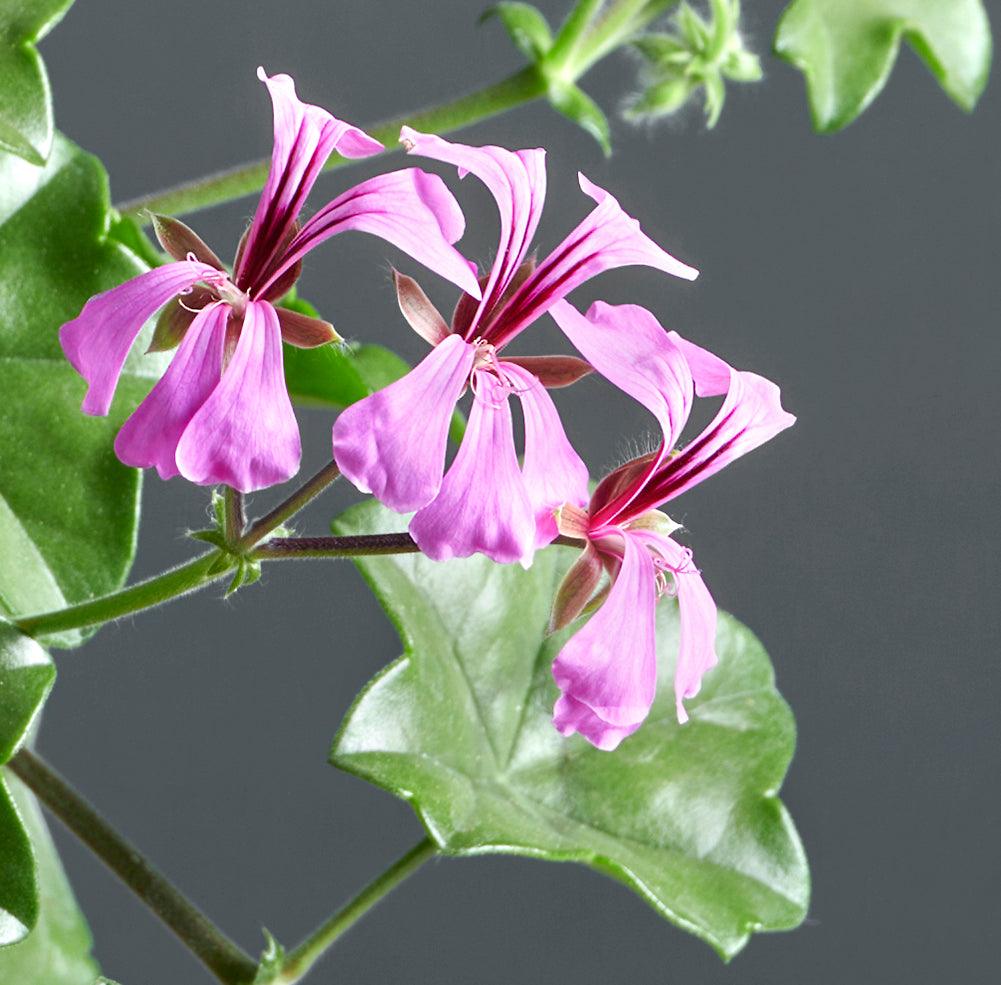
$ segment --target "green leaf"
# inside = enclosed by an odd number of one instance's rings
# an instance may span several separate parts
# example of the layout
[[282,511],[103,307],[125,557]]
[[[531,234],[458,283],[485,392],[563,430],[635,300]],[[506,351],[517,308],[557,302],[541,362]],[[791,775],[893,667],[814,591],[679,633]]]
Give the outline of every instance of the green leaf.
[[534,63],[539,61],[549,50],[552,45],[552,32],[544,15],[536,8],[528,3],[518,2],[500,2],[484,11],[480,19],[480,24],[492,17],[497,17],[520,52]]
[[47,159],[53,143],[53,120],[48,79],[43,62],[35,46],[61,19],[74,0],[0,0],[0,145],[36,165],[42,165]]
[[19,943],[0,949],[0,982],[21,985],[93,985],[99,971],[91,956],[92,939],[85,921],[79,910],[35,798],[8,772],[4,777],[23,823],[29,834],[37,864],[40,906],[37,924],[28,937]]
[[549,92],[550,103],[562,114],[580,126],[597,141],[606,156],[611,155],[611,137],[609,123],[604,113],[594,100],[576,85],[561,83],[552,85]]
[[889,77],[903,37],[923,60],[949,96],[963,109],[971,112],[985,86],[989,72],[992,44],[989,23],[981,0],[837,0],[793,0],[778,24],[774,51],[802,71],[806,78],[813,122],[817,131],[832,132],[842,128],[862,113],[881,90]]
[[[614,753],[598,752],[579,737],[563,739],[549,721],[556,694],[549,667],[567,633],[545,639],[550,604],[575,551],[550,547],[538,554],[530,571],[477,558],[438,564],[417,555],[371,557],[357,562],[404,640],[405,655],[378,675],[358,697],[333,744],[332,763],[410,801],[436,844],[454,856],[498,852],[586,864],[627,884],[667,919],[705,939],[727,959],[739,951],[753,931],[791,928],[803,921],[810,889],[806,859],[791,821],[776,795],[793,752],[795,738],[792,714],[777,692],[767,655],[751,633],[729,616],[721,616],[717,647],[722,662],[707,677],[699,697],[689,703],[690,723],[677,724],[671,684],[679,631],[676,604],[666,599],[658,606],[659,694],[648,721]],[[347,512],[334,526],[339,534],[399,529],[400,518],[368,502]]]
[[47,652],[32,639],[20,633],[0,618],[0,763],[6,763],[20,747],[51,688],[55,678],[55,668]]
[[[33,640],[21,634],[0,618],[0,763],[6,763],[21,745],[37,716],[54,680],[55,669],[47,653]],[[0,778],[0,947],[21,941],[36,924],[39,904],[35,862],[29,836]]]
[[[86,386],[64,357],[58,343],[58,327],[78,314],[88,298],[146,269],[129,249],[110,238],[107,176],[97,160],[59,136],[43,169],[10,155],[0,155],[0,375],[0,392],[4,397],[0,414],[0,612],[15,615],[58,608],[119,587],[134,554],[141,474],[120,464],[112,451],[115,432],[162,371],[166,357],[143,356],[142,338],[126,363],[119,390],[108,417],[87,417],[79,410]],[[47,642],[68,646],[80,641],[81,634],[66,634]]]
[[[327,345],[312,349],[301,349],[285,344],[283,350],[286,385],[293,400],[296,404],[340,410],[399,379],[411,369],[410,364],[387,348],[376,344]],[[456,410],[449,430],[453,441],[461,441],[466,421],[460,411]],[[312,310],[296,309],[315,317],[313,307],[306,305]]]

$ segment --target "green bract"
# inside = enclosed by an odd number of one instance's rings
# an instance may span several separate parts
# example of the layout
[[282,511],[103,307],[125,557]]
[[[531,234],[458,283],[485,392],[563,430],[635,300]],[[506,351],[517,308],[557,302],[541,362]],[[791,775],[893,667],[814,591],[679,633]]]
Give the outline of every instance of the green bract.
[[73,0],[0,0],[0,82],[3,88],[0,103],[0,147],[10,150],[36,165],[42,165],[48,157],[53,143],[53,120],[48,79],[42,60],[34,45],[55,26],[72,4]]
[[[587,864],[626,883],[666,918],[706,940],[727,959],[737,953],[754,930],[791,928],[803,921],[809,894],[808,868],[794,826],[776,795],[793,752],[795,737],[792,714],[776,690],[767,655],[750,632],[730,617],[722,616],[717,646],[721,661],[690,705],[691,723],[677,724],[671,680],[678,643],[677,606],[666,600],[659,606],[658,633],[661,687],[648,722],[615,753],[598,752],[580,738],[563,739],[549,722],[556,693],[549,666],[565,637],[544,638],[553,596],[574,552],[554,547],[538,554],[530,571],[477,558],[439,565],[417,555],[366,558],[358,565],[402,635],[406,654],[373,680],[351,710],[333,746],[332,762],[410,801],[441,850],[458,855],[504,852]],[[351,510],[334,524],[341,535],[399,528],[401,519],[372,503]]]
[[775,41],[776,53],[799,68],[806,77],[814,125],[819,131],[836,131],[854,120],[880,92],[889,77],[903,37],[922,59],[951,98],[967,112],[973,108],[986,83],[990,67],[992,43],[986,12],[979,0],[794,0],[781,18]]
[[37,923],[30,935],[22,942],[0,949],[0,982],[12,985],[94,985],[98,970],[91,956],[92,941],[89,929],[78,908],[36,801],[17,779],[7,774],[6,778],[24,825],[29,834],[37,864],[40,909]]
[[[133,253],[107,236],[110,218],[106,175],[99,162],[60,135],[45,167],[36,167],[13,155],[0,154],[0,333],[0,390],[4,395],[0,427],[0,613],[19,615],[57,608],[115,589],[124,579],[134,554],[141,474],[118,463],[113,451],[114,434],[163,369],[163,357],[144,356],[142,337],[129,358],[109,417],[87,417],[79,409],[86,386],[64,357],[57,338],[60,325],[77,315],[88,298],[146,269]],[[80,641],[77,633],[50,642],[67,645]]]

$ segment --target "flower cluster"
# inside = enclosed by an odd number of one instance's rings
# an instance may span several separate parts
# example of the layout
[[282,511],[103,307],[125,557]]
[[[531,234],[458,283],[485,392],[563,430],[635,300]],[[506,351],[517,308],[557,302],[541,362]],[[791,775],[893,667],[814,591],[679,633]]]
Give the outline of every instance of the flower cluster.
[[[364,157],[383,148],[363,131],[297,99],[291,78],[261,74],[274,102],[275,139],[270,176],[230,271],[192,231],[174,219],[156,218],[157,234],[173,260],[91,300],[60,332],[65,355],[90,385],[82,408],[90,414],[107,414],[127,354],[149,317],[161,310],[151,349],[177,348],[167,371],[120,430],[114,447],[122,462],[205,484],[221,483],[246,492],[284,481],[298,470],[301,440],[283,377],[282,342],[308,347],[338,340],[332,326],[276,304],[297,280],[305,253],[337,232],[355,229],[379,235],[457,286],[463,293],[446,321],[414,279],[396,274],[399,308],[432,349],[410,374],[342,411],[333,428],[333,455],[339,469],[356,487],[410,518],[409,531],[422,551],[437,561],[480,553],[500,563],[530,564],[535,551],[563,535],[583,548],[556,595],[551,628],[561,630],[587,611],[594,613],[562,648],[552,667],[560,691],[553,722],[563,734],[579,733],[598,748],[612,749],[640,725],[649,711],[656,687],[655,608],[660,595],[677,596],[682,628],[674,684],[679,720],[715,661],[716,608],[689,551],[671,536],[678,527],[658,508],[793,423],[773,383],[737,369],[660,325],[648,310],[597,302],[584,316],[565,299],[572,290],[605,270],[640,264],[689,280],[698,273],[653,242],[610,194],[580,175],[580,187],[596,204],[590,213],[540,262],[531,253],[546,194],[545,151],[466,146],[404,127],[400,139],[409,153],[449,164],[485,183],[500,212],[500,236],[495,261],[482,275],[453,245],[465,231],[462,211],[442,180],[415,167],[384,174],[357,185],[300,222],[304,201],[330,153]],[[588,469],[570,443],[548,390],[572,384],[593,371],[650,410],[663,432],[659,450],[626,463],[590,489]],[[580,355],[520,356],[507,354],[508,345],[547,312]],[[720,411],[701,435],[676,450],[695,397],[724,396]],[[446,471],[449,425],[456,403],[469,390],[469,423],[457,453]],[[517,398],[524,425],[524,449],[518,458],[510,398]]]

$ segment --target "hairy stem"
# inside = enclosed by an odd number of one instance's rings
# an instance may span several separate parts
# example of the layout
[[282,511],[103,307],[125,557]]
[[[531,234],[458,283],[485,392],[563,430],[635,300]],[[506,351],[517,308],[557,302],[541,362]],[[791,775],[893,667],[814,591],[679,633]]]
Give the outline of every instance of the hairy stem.
[[50,612],[27,616],[11,621],[19,630],[29,636],[39,636],[101,624],[160,604],[191,592],[225,576],[230,569],[211,571],[220,557],[220,553],[213,550],[164,573],[137,584],[89,601]]
[[283,985],[292,985],[303,977],[320,957],[351,927],[375,905],[436,853],[436,847],[430,839],[425,837],[322,925],[309,937],[287,955],[277,982]]
[[231,545],[237,543],[243,535],[246,522],[243,494],[231,487],[227,486],[224,489],[224,533],[227,544]]
[[[303,537],[274,538],[257,548],[251,556],[257,560],[303,560],[413,553],[417,553],[421,550],[408,532],[349,536]],[[555,545],[577,547],[583,546],[581,541],[561,535],[551,542]]]
[[257,963],[209,921],[207,917],[161,874],[78,793],[35,753],[23,748],[6,766],[25,783],[48,809],[113,871],[182,941],[220,981],[229,985],[248,985],[256,975]]
[[[415,129],[439,133],[447,133],[541,97],[547,90],[547,82],[536,66],[530,66],[499,82],[472,93],[419,112],[411,113],[365,128],[367,132],[386,145],[389,150],[396,149],[401,125],[412,125]],[[249,195],[263,187],[270,167],[270,157],[185,183],[155,194],[134,199],[118,205],[118,210],[145,224],[149,222],[149,213],[185,214]],[[352,160],[333,154],[324,166],[326,170],[350,164]]]
[[260,519],[255,521],[239,541],[237,545],[240,550],[248,550],[300,510],[308,503],[333,483],[339,477],[340,472],[335,462],[331,461],[285,500]]

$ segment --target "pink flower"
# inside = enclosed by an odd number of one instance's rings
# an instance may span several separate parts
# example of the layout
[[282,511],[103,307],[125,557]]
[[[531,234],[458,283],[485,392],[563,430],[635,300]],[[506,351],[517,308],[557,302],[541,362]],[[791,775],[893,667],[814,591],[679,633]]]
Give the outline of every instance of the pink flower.
[[[682,723],[688,719],[683,701],[698,694],[703,675],[715,665],[716,606],[689,551],[670,536],[678,526],[657,508],[793,424],[796,419],[781,408],[779,387],[756,374],[734,370],[718,357],[671,332],[666,334],[649,310],[633,305],[611,306],[598,301],[584,316],[566,302],[560,302],[552,312],[560,327],[583,356],[612,383],[642,403],[657,417],[664,437],[657,451],[627,463],[604,478],[595,490],[586,513],[571,504],[560,512],[560,530],[585,542],[585,551],[564,580],[554,605],[553,628],[563,628],[601,597],[594,597],[604,572],[610,576],[610,588],[594,615],[565,645],[553,663],[553,676],[561,692],[554,709],[554,725],[564,736],[577,732],[598,748],[612,750],[643,723],[653,702],[656,686],[655,603],[665,593],[679,599],[680,637],[674,682],[677,716]],[[701,397],[726,396],[710,426],[678,452],[673,450],[690,413],[694,394]]]
[[[448,325],[412,280],[397,278],[401,308],[412,325],[434,348],[409,375],[343,411],[333,430],[334,455],[340,470],[358,487],[399,512],[416,511],[409,528],[420,548],[433,559],[463,557],[479,552],[497,561],[529,563],[535,549],[558,536],[552,512],[563,501],[583,506],[587,501],[587,469],[569,443],[546,388],[569,384],[591,368],[569,357],[500,357],[504,347],[578,285],[605,270],[639,263],[691,280],[698,272],[663,252],[609,194],[580,176],[581,187],[597,204],[590,214],[540,263],[527,259],[542,212],[547,184],[542,149],[511,151],[495,146],[471,147],[403,128],[401,138],[408,151],[449,163],[480,178],[497,201],[502,231],[495,261],[475,292],[466,291]],[[468,386],[474,397],[467,434],[452,466],[445,474],[448,426],[455,405]],[[525,420],[524,464],[518,465],[508,398],[518,397]]]
[[413,168],[377,176],[341,194],[300,225],[299,216],[307,196],[331,152],[355,158],[379,153],[383,146],[364,132],[297,98],[289,76],[259,73],[268,88],[274,107],[274,145],[270,173],[252,222],[239,246],[232,276],[211,250],[184,224],[157,216],[157,232],[172,261],[89,300],[79,316],[61,327],[60,338],[66,357],[89,384],[82,410],[95,415],[107,414],[126,358],[145,321],[162,308],[152,349],[178,348],[169,369],[121,429],[114,446],[123,463],[143,468],[155,467],[164,480],[179,474],[200,484],[225,483],[244,493],[287,480],[297,471],[301,454],[299,431],[284,382],[282,341],[307,348],[339,339],[331,324],[274,306],[298,278],[304,254],[338,232],[358,229],[384,238],[464,289],[477,292],[476,279],[452,244],[463,234],[464,220],[457,203],[438,177]]

